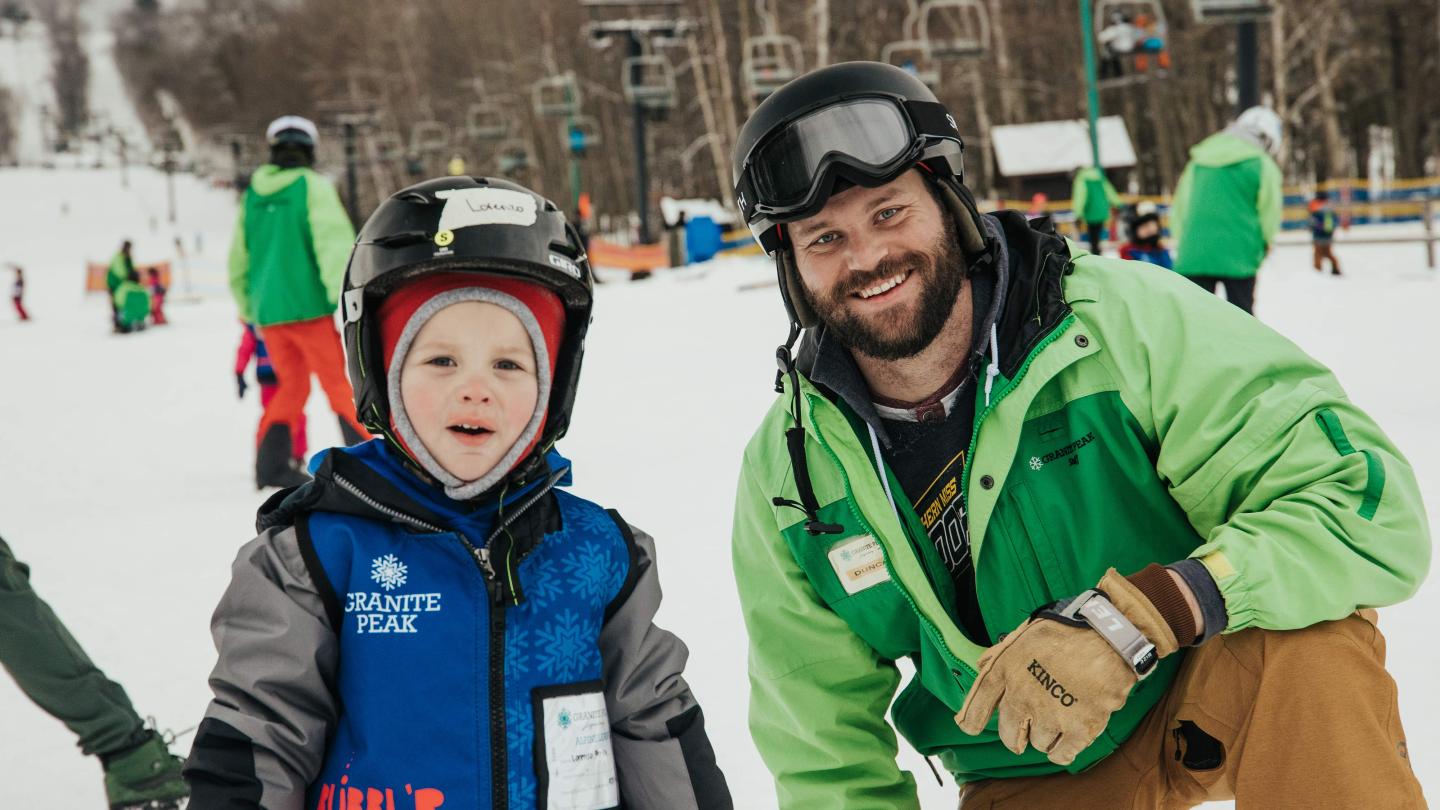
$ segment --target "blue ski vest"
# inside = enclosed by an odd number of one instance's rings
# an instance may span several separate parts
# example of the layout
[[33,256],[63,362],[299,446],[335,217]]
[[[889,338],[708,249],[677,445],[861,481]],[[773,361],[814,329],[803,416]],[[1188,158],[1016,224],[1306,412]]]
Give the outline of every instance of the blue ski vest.
[[[495,561],[496,577],[518,577],[521,603],[496,605],[472,548],[482,548],[493,524],[493,514],[456,517],[444,531],[430,532],[341,513],[313,512],[297,528],[306,532],[344,615],[337,630],[339,670],[333,688],[341,710],[318,778],[309,788],[306,807],[322,810],[433,810],[437,808],[534,808],[545,793],[546,765],[537,761],[536,717],[551,709],[552,720],[568,727],[574,706],[600,706],[601,715],[589,719],[604,729],[604,757],[609,757],[608,718],[604,717],[599,636],[606,610],[623,589],[631,566],[628,542],[612,514],[584,499],[556,490],[562,528],[543,537],[509,572],[501,559]],[[393,465],[369,465],[395,481]],[[582,696],[579,703],[568,697],[547,707],[546,696]],[[553,716],[554,705],[563,706],[557,722]],[[612,758],[607,777],[615,784]]]

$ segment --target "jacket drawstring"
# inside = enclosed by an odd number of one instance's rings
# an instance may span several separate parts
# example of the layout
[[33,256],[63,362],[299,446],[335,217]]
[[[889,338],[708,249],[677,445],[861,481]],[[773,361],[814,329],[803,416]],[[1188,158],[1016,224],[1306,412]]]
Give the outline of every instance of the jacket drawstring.
[[877,433],[873,425],[867,423],[868,430],[872,445],[878,474],[892,511],[898,516],[899,514],[886,472],[881,452],[881,448]]
[[998,338],[996,325],[993,320],[990,326],[991,336],[990,344],[991,356],[991,361],[986,370],[986,378],[984,390],[985,394],[985,406],[989,408],[991,401],[991,393],[994,380],[1000,373],[998,347]]

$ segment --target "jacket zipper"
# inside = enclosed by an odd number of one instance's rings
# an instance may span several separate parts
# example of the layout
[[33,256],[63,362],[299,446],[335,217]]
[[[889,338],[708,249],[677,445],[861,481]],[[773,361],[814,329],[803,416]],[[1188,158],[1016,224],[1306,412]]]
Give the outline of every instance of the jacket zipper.
[[[489,673],[489,717],[491,760],[491,810],[506,810],[508,806],[508,739],[505,708],[505,677],[504,668],[506,613],[506,592],[497,577],[491,554],[492,543],[506,527],[541,499],[569,469],[565,468],[552,474],[550,479],[521,503],[506,521],[495,528],[482,547],[476,547],[461,531],[454,532],[476,564],[484,579],[489,603],[488,669]],[[511,562],[511,553],[506,553],[506,576],[511,588],[509,593],[513,595],[513,569],[524,557]]]
[[[814,395],[806,393],[806,398],[810,405],[810,423],[819,442],[841,475],[845,490],[847,506],[861,527],[878,540],[880,536],[856,505],[851,482],[838,456],[828,443],[819,427],[814,414],[816,404]],[[944,644],[944,635],[922,612],[907,588],[903,586],[901,578],[896,574],[889,556],[882,543],[882,557],[892,581],[923,625],[940,644],[948,651],[948,644]],[[976,676],[975,670],[951,652],[950,656],[973,680]]]
[[455,534],[475,562],[483,577],[489,604],[488,676],[490,709],[489,714],[491,761],[491,809],[502,810],[508,807],[508,758],[504,703],[505,698],[504,675],[504,640],[506,607],[488,555],[488,548],[477,547],[461,532],[456,530]]
[[446,530],[423,521],[384,505],[364,492],[360,488],[338,475],[333,475],[333,479],[340,487],[356,497],[372,508],[400,522],[406,523],[431,533],[444,534]]

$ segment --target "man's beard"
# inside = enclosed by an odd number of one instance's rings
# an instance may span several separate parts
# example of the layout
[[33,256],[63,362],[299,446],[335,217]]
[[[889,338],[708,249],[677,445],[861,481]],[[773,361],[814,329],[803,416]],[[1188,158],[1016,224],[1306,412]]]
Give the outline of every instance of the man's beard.
[[[966,278],[966,266],[953,221],[947,216],[945,230],[928,249],[909,251],[899,256],[883,260],[874,269],[850,277],[829,292],[816,291],[801,283],[800,287],[805,301],[828,331],[851,350],[876,359],[888,361],[912,357],[928,347],[944,327],[957,303]],[[852,294],[907,272],[906,284],[922,284],[916,304],[903,307],[891,307],[887,312],[865,319],[848,309]]]

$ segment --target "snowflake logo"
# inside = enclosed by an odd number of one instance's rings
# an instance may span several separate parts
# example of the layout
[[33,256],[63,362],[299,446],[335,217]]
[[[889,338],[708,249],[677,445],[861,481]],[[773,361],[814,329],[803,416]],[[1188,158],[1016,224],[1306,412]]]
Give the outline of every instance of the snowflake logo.
[[619,586],[617,582],[621,573],[599,542],[588,542],[579,551],[564,560],[563,569],[570,581],[572,592],[587,599],[597,600],[602,599]]
[[1037,471],[1043,467],[1043,463],[1039,457],[1032,456],[1029,462],[1031,469]]
[[562,709],[558,719],[559,726],[563,729],[568,729],[572,722],[570,713],[569,713],[568,709]]
[[598,651],[593,642],[597,628],[589,627],[590,623],[579,614],[569,609],[560,611],[550,626],[540,629],[537,634],[539,669],[546,677],[564,680],[572,680],[580,675],[593,659],[598,659]]
[[381,557],[375,558],[372,562],[371,575],[372,579],[387,591],[405,585],[407,578],[408,567],[392,554],[387,554]]

